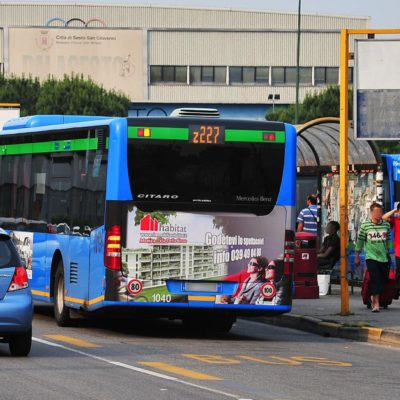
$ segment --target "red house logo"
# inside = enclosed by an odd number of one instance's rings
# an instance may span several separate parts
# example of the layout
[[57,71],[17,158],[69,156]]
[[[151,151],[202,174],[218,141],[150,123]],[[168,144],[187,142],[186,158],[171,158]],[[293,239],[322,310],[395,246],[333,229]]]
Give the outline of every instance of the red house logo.
[[153,218],[152,218],[150,214],[148,214],[142,218],[140,222],[140,230],[143,231],[158,231],[159,229],[159,223],[157,219]]

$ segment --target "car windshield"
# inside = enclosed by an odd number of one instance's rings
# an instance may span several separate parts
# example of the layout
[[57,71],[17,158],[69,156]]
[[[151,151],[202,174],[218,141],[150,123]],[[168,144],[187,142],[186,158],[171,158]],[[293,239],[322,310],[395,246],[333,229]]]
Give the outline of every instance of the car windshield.
[[16,266],[20,264],[18,259],[18,255],[10,239],[6,236],[0,236],[0,268],[4,268],[9,267]]

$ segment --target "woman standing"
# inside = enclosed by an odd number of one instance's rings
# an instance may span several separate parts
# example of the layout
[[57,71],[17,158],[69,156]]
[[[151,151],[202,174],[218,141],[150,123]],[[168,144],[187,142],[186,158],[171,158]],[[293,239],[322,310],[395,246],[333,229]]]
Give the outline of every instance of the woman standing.
[[383,290],[384,285],[387,279],[390,236],[390,223],[382,219],[383,214],[383,210],[381,205],[377,203],[373,203],[370,207],[370,219],[362,223],[359,231],[355,251],[355,264],[359,266],[360,262],[359,255],[363,248],[365,248],[367,269],[370,275],[370,289],[372,297],[372,312],[379,312],[379,297]]

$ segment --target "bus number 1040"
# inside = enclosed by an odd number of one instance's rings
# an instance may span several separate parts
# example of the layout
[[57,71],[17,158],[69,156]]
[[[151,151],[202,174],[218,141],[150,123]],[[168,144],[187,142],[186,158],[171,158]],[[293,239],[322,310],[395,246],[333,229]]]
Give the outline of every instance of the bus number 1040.
[[200,144],[219,144],[224,143],[224,131],[223,127],[218,126],[204,125],[197,125],[195,126],[190,126],[189,130],[190,134],[189,139],[191,143]]
[[170,294],[164,294],[162,295],[158,293],[154,294],[153,293],[152,298],[153,302],[167,302],[167,303],[171,302],[172,299]]

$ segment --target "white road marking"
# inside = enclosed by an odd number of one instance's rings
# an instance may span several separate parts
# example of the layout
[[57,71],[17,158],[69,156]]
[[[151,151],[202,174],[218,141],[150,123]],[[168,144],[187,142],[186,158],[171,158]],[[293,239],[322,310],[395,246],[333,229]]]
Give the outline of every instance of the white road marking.
[[92,354],[60,344],[41,339],[39,338],[33,337],[32,340],[39,343],[53,347],[59,348],[68,351],[99,361],[105,362],[105,363],[137,372],[141,373],[169,381],[173,381],[181,384],[197,388],[202,390],[232,398],[239,400],[242,398],[240,396],[222,391],[204,386],[200,385],[190,382],[171,376],[151,371],[143,368],[137,367],[124,363],[110,360],[103,357],[96,356]]

